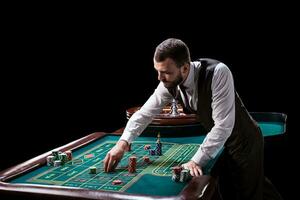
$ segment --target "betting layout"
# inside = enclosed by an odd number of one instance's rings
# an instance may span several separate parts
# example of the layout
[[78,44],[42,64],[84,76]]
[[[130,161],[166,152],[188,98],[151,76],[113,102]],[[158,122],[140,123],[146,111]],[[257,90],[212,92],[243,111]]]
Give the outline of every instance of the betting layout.
[[28,182],[44,184],[67,186],[84,188],[98,190],[124,191],[145,174],[150,174],[158,176],[171,176],[170,181],[181,182],[188,181],[190,177],[189,175],[189,171],[181,168],[181,164],[188,162],[200,146],[196,144],[180,144],[165,142],[164,143],[158,134],[157,139],[150,138],[144,141],[137,141],[132,143],[128,152],[126,152],[114,172],[105,173],[103,169],[103,160],[109,150],[115,145],[115,141],[107,141],[73,158],[71,151],[61,152],[53,151],[51,155],[47,157],[48,170],[29,179]]

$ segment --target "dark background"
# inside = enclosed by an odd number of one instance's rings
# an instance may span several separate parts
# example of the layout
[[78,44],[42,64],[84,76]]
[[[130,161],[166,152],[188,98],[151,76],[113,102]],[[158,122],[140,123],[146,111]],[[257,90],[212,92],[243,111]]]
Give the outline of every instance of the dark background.
[[[270,9],[267,14],[264,9],[244,13],[243,9],[231,15],[225,12],[217,12],[214,16],[203,12],[187,15],[177,13],[178,19],[171,15],[153,17],[149,20],[140,16],[143,11],[131,13],[122,12],[122,16],[107,20],[107,16],[96,13],[83,14],[79,12],[63,15],[53,12],[46,13],[42,10],[34,14],[19,15],[11,14],[6,16],[3,41],[3,55],[1,74],[1,146],[0,171],[96,131],[110,132],[126,125],[125,112],[127,108],[143,104],[152,93],[158,84],[157,75],[153,67],[152,59],[155,47],[163,40],[170,37],[181,38],[190,48],[192,58],[209,57],[223,61],[232,70],[236,88],[249,111],[281,112],[288,114],[288,139],[283,150],[289,165],[279,171],[267,172],[283,194],[287,197],[292,186],[287,183],[295,174],[286,173],[294,167],[295,151],[293,145],[297,135],[296,118],[298,82],[295,75],[295,70],[298,66],[296,52],[299,33],[295,26],[295,19],[292,13],[282,16],[279,11]],[[274,161],[282,164],[283,158],[279,157]]]

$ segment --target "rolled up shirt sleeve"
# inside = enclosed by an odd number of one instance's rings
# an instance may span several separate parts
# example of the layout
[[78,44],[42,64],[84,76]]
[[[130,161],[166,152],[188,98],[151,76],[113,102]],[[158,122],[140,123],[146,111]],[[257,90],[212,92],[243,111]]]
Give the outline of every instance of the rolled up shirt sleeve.
[[131,117],[127,123],[123,133],[121,137],[120,136],[120,140],[124,140],[130,143],[138,136],[142,133],[145,128],[149,125],[155,116],[155,115],[159,114],[165,105],[172,100],[172,96],[169,92],[164,86],[163,83],[160,83],[154,92],[146,102],[141,108],[141,109],[134,113]]
[[208,133],[203,142],[200,146],[198,150],[191,160],[203,167],[212,159],[215,158],[224,145],[229,136],[230,136],[234,126],[235,120],[235,96],[234,83],[232,75],[230,71],[227,66],[221,63],[216,66],[213,77],[211,86],[212,92],[212,117],[214,122],[214,126]]

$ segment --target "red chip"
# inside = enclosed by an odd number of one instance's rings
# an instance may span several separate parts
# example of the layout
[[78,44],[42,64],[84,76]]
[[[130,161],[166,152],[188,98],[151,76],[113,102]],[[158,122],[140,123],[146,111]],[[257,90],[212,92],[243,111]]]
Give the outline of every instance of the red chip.
[[114,185],[119,185],[123,183],[121,180],[115,180],[111,183]]
[[144,150],[149,150],[151,147],[151,145],[145,145],[144,148]]
[[143,158],[144,162],[149,163],[150,162],[150,158],[148,156],[144,156]]

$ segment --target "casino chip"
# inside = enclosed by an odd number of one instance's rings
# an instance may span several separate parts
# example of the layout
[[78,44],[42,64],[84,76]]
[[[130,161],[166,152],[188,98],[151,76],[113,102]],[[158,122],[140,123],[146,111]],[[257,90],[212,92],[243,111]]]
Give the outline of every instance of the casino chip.
[[149,156],[143,156],[143,161],[146,163],[150,163],[150,159]]
[[115,180],[111,183],[114,185],[119,185],[123,183],[122,181],[118,179],[119,180]]
[[96,174],[97,172],[97,168],[95,166],[91,166],[90,168],[89,166],[89,173],[92,174]]
[[92,154],[88,154],[84,155],[84,158],[87,159],[94,157],[94,154],[90,153]]

